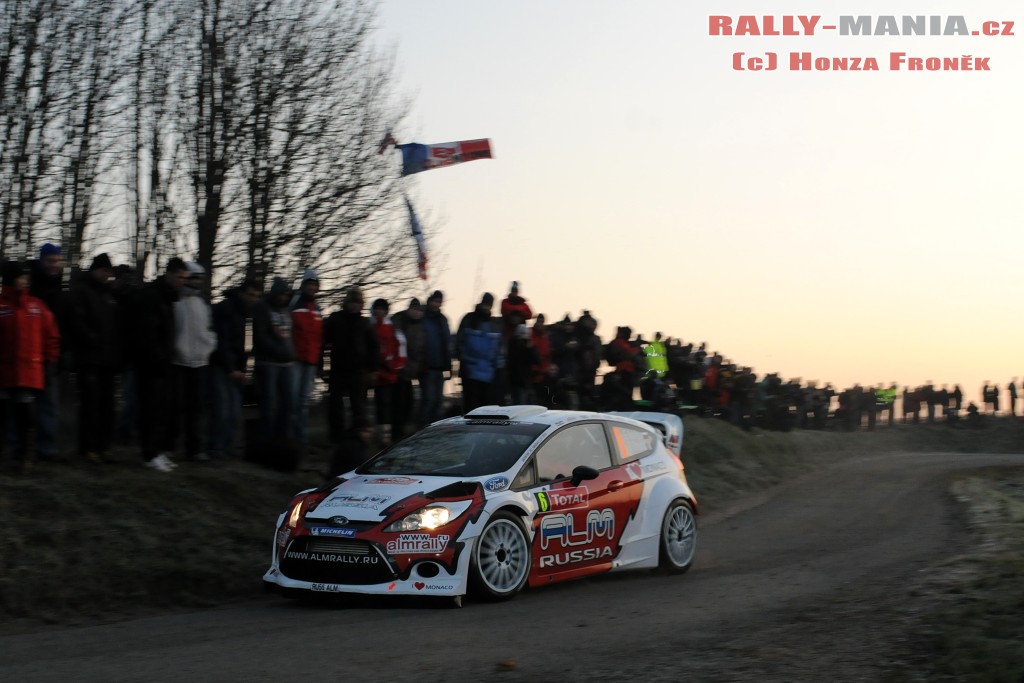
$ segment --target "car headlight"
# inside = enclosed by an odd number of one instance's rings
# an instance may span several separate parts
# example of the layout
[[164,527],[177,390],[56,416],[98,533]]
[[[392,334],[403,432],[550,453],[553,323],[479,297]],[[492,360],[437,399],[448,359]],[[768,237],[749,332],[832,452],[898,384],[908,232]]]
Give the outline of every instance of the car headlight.
[[307,513],[315,509],[323,499],[329,495],[331,491],[314,491],[312,493],[301,495],[294,499],[290,514],[288,520],[288,526],[293,529],[297,527],[302,517]]
[[466,511],[470,505],[470,501],[462,501],[458,502],[448,502],[431,504],[409,514],[385,528],[384,532],[396,532],[426,530],[433,530],[441,527],[453,521]]

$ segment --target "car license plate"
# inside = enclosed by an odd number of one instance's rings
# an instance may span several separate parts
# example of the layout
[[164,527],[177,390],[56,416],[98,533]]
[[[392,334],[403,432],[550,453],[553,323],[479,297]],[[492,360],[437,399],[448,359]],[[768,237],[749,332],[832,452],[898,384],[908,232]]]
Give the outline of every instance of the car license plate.
[[341,588],[338,584],[334,584],[312,583],[311,586],[311,590],[315,592],[341,592]]

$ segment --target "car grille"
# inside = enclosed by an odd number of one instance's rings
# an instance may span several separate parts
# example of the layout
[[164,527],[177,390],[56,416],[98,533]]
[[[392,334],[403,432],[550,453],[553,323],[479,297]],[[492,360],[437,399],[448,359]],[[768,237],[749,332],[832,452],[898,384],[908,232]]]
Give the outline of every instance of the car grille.
[[288,546],[281,562],[280,571],[289,578],[308,582],[362,585],[387,582],[395,579],[395,573],[388,560],[366,541],[302,536],[295,539]]
[[354,555],[367,555],[371,552],[367,543],[362,541],[343,540],[317,537],[307,541],[307,548],[310,552],[321,553],[334,553]]

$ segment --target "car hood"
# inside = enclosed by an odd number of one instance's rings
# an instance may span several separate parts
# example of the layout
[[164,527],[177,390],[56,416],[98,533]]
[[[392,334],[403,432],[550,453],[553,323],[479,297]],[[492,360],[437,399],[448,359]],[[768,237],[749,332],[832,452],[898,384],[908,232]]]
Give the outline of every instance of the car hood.
[[341,484],[313,510],[306,515],[307,520],[329,520],[334,517],[340,516],[352,521],[380,521],[384,516],[384,512],[398,503],[412,496],[420,497],[439,488],[463,480],[445,477],[406,475],[358,475]]

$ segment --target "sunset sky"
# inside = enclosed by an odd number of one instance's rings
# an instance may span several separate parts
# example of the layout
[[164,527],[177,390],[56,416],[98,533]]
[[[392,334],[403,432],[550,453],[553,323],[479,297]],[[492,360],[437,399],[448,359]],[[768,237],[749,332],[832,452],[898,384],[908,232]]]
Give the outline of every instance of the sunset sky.
[[[446,291],[445,310],[454,326],[486,290],[502,299],[515,279],[535,310],[553,319],[591,309],[606,341],[620,324],[700,343],[754,370],[833,383],[960,384],[975,402],[985,379],[1004,385],[1024,373],[1024,313],[1020,304],[1024,254],[1020,166],[1024,153],[1024,5],[1009,0],[856,2],[856,9],[830,10],[834,3],[523,0],[511,3],[383,0],[379,20],[380,45],[394,52],[402,92],[413,97],[412,113],[398,140],[430,143],[488,137],[496,158],[412,176],[409,188],[431,226],[432,288]],[[739,16],[752,11],[776,16],[820,14],[822,24],[838,24],[841,12],[869,15],[963,15],[971,30],[988,20],[1016,22],[1013,36],[841,36],[834,30],[810,36],[709,37],[708,14]],[[989,72],[890,72],[890,52],[925,57],[989,57]],[[790,72],[790,52],[878,59],[879,72]],[[762,54],[775,51],[782,62],[775,72],[733,71],[733,53]]]

